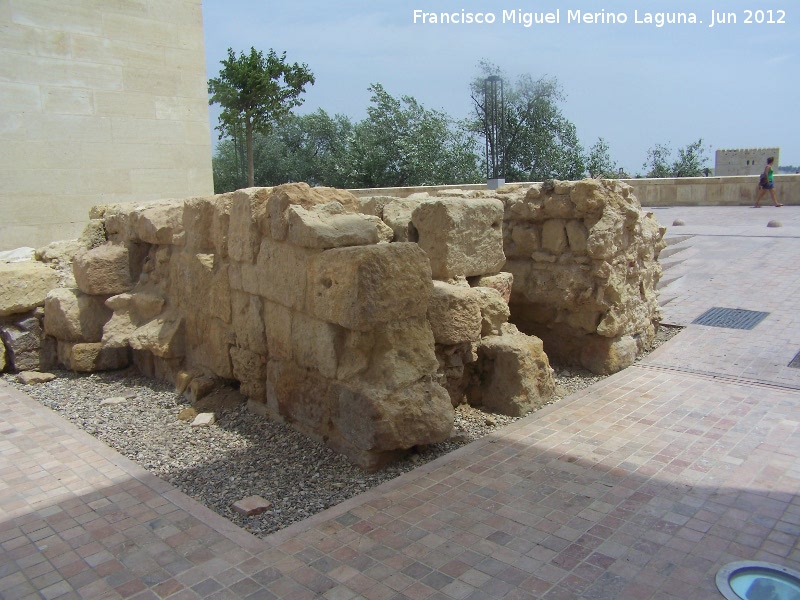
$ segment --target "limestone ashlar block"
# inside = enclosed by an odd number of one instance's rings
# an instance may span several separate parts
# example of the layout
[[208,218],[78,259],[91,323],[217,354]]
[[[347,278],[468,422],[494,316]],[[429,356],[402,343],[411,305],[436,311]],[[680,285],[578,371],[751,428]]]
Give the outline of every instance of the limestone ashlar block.
[[267,364],[267,377],[266,381],[267,395],[266,410],[271,417],[280,419],[302,432],[318,439],[330,434],[330,417],[333,401],[330,388],[330,381],[317,373],[301,367],[290,361],[284,361],[270,358]]
[[128,366],[130,360],[128,348],[111,348],[103,347],[101,343],[76,343],[59,341],[58,346],[58,362],[69,370],[80,372],[90,372],[122,369]]
[[513,286],[514,278],[512,273],[508,272],[502,272],[495,275],[488,275],[475,277],[468,280],[471,287],[491,288],[498,291],[506,303],[510,302],[511,293]]
[[394,243],[327,250],[310,260],[306,295],[310,314],[322,320],[338,324],[349,329],[368,331],[379,325],[399,320],[425,316],[433,287],[428,256],[418,245],[411,243]]
[[588,335],[582,340],[581,351],[579,359],[582,366],[596,374],[610,374],[618,372],[634,363],[638,349],[636,341],[629,335],[625,335],[615,338],[605,337],[598,335]]
[[507,325],[504,329],[503,335],[484,338],[478,350],[478,360],[474,367],[479,384],[466,391],[471,404],[480,405],[491,411],[511,416],[521,416],[540,406],[551,399],[555,392],[555,382],[541,339],[520,333],[512,326]]
[[586,254],[588,237],[588,232],[584,224],[580,220],[572,219],[566,222],[565,228],[570,251],[574,254],[579,255]]
[[549,219],[542,224],[542,249],[547,251],[552,254],[559,255],[565,252],[568,247],[568,241],[565,228],[566,222],[562,219]]
[[300,366],[318,371],[321,375],[329,379],[336,379],[338,362],[337,357],[337,343],[342,329],[330,323],[318,320],[301,313],[296,313],[292,321],[292,349],[294,361]]
[[230,350],[233,375],[240,383],[240,392],[250,400],[261,404],[265,403],[266,385],[266,356],[251,351],[234,345]]
[[410,448],[417,445],[425,445],[446,440],[451,432],[455,414],[449,395],[444,388],[430,380],[426,379],[385,395],[345,386],[337,386],[336,402],[331,415],[334,425],[346,440],[362,451],[376,453]]
[[433,278],[446,280],[459,276],[471,276],[498,273],[505,262],[502,239],[503,203],[495,199],[438,199],[423,202],[413,211],[412,222],[417,232],[419,245],[430,257]]
[[18,371],[38,369],[40,365],[40,350],[42,343],[43,332],[38,318],[32,317],[22,318],[17,321],[0,326],[0,337],[5,348],[7,365],[14,371]]
[[294,311],[280,304],[264,300],[263,305],[264,309],[263,314],[264,327],[268,352],[269,357],[284,360],[291,360],[293,355],[292,350],[293,343],[292,336],[292,323]]
[[251,263],[255,261],[259,248],[262,236],[269,233],[267,202],[273,188],[249,188],[237,191],[232,194],[229,228],[228,250],[232,260]]
[[260,297],[240,292],[235,291],[231,292],[232,315],[232,322],[237,346],[265,356],[268,352],[267,341],[263,316],[264,312],[264,301]]
[[307,183],[290,183],[273,188],[268,201],[268,208],[271,236],[277,240],[285,240],[289,230],[289,223],[287,211],[290,206],[299,206],[307,210],[316,205],[338,202],[349,213],[355,213],[359,211],[360,205],[357,198],[349,192],[332,188],[318,187],[311,188]]
[[501,334],[503,325],[508,322],[510,315],[510,310],[507,302],[498,290],[487,287],[474,287],[472,289],[475,295],[478,300],[481,318],[481,336],[497,335]]
[[131,274],[129,249],[124,245],[112,243],[108,243],[75,255],[73,266],[73,273],[78,287],[81,292],[91,295],[109,296],[123,293],[132,289],[133,283]]
[[428,307],[427,315],[437,344],[452,345],[467,342],[479,341],[481,333],[481,310],[478,296],[472,289],[452,285],[439,281],[434,281],[432,294]]
[[185,343],[185,352],[187,364],[198,366],[220,378],[227,379],[233,378],[232,368],[230,356],[230,349],[236,342],[235,335],[230,325],[212,316],[191,316],[187,315],[184,319]]
[[173,200],[161,203],[135,211],[131,215],[131,225],[137,240],[150,244],[161,245],[171,245],[181,240],[183,235],[183,201]]
[[[438,365],[435,353],[435,342],[432,329],[426,318],[418,317],[404,320],[395,320],[379,325],[372,333],[352,332],[344,346],[348,351],[346,361],[343,350],[339,355],[338,379],[344,379],[348,364],[352,368],[354,360],[366,365],[365,369],[359,372],[357,378],[373,389],[397,390],[436,373]],[[355,344],[356,339],[360,342],[360,347]]]
[[184,201],[183,216],[183,227],[185,231],[185,245],[188,251],[200,253],[215,253],[226,259],[228,255],[228,242],[230,215],[232,200],[232,194],[221,194],[216,196],[191,198]]
[[505,242],[505,253],[510,258],[528,258],[535,252],[539,251],[542,243],[541,240],[542,236],[539,225],[529,222],[523,221],[521,222],[512,222],[507,225],[508,234]]
[[40,262],[29,261],[16,263],[0,263],[0,317],[18,314],[26,313],[38,306],[43,306],[48,292],[59,285],[58,275],[55,270]]
[[57,288],[49,292],[45,300],[44,330],[46,334],[63,341],[82,342],[97,342],[101,341],[105,324],[110,320],[113,311],[105,305],[103,296],[91,296],[81,293],[79,289]]
[[368,216],[354,213],[346,213],[343,206],[337,202],[323,204],[307,210],[301,206],[291,206],[287,208],[288,232],[287,238],[289,242],[300,247],[324,249],[351,246],[358,246],[378,243],[379,239],[377,225]]
[[216,317],[229,324],[231,318],[231,289],[228,263],[218,255],[214,253],[207,254],[184,251],[172,256],[169,266],[169,294],[174,305],[191,318]]
[[129,337],[129,346],[135,350],[141,350],[149,352],[155,356],[163,358],[178,358],[185,355],[185,340],[183,318],[157,318],[139,327]]
[[412,225],[412,215],[415,208],[420,204],[420,200],[408,199],[394,199],[383,206],[382,219],[393,231],[393,240],[396,242],[403,242],[414,241],[416,234]]
[[242,287],[246,292],[255,293],[268,300],[296,310],[305,310],[306,303],[308,271],[312,262],[323,250],[302,248],[286,242],[277,241],[266,237],[261,244],[256,265],[241,264]]

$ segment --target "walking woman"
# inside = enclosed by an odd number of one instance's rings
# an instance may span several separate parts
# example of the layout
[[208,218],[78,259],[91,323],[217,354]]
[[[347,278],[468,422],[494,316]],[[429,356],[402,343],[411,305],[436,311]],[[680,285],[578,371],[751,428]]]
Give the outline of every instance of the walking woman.
[[760,199],[769,191],[774,204],[777,208],[783,205],[778,203],[775,194],[773,176],[774,174],[772,166],[774,162],[774,157],[769,157],[763,173],[761,174],[759,182],[757,195],[754,207],[760,208]]

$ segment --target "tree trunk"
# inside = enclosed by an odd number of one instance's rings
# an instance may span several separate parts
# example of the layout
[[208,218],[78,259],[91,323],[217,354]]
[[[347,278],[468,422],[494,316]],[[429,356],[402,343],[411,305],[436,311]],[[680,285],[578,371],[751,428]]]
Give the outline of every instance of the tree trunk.
[[252,123],[250,119],[246,119],[246,137],[247,159],[247,167],[248,187],[254,187],[254,163],[253,134]]

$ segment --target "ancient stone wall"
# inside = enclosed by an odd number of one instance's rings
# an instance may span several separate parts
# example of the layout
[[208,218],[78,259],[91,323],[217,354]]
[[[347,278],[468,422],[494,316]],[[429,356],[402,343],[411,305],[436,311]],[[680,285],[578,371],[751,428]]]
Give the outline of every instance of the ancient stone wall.
[[194,402],[223,386],[237,386],[252,410],[286,422],[342,452],[367,469],[377,467],[410,448],[447,439],[453,424],[453,407],[464,401],[509,415],[523,415],[553,396],[554,382],[546,352],[603,373],[624,368],[652,339],[659,315],[654,290],[661,271],[656,261],[663,233],[651,216],[643,214],[628,185],[590,180],[475,191],[445,190],[402,198],[378,196],[359,199],[345,191],[292,184],[271,188],[254,188],[216,196],[94,207],[88,232],[65,252],[54,246],[37,252],[40,260],[72,269],[59,285],[51,268],[37,261],[28,266],[49,272],[43,289],[31,295],[26,285],[7,285],[0,266],[0,314],[6,369],[20,371],[56,363],[76,371],[118,369],[132,363],[146,374],[171,381]]
[[[404,232],[413,207],[432,198],[496,199],[503,203],[503,248],[507,261],[503,269],[513,277],[513,287],[509,282],[511,321],[520,329],[543,340],[545,352],[559,362],[577,364],[597,373],[612,373],[632,364],[638,352],[651,346],[660,315],[655,288],[662,271],[656,259],[662,247],[664,230],[651,214],[644,213],[630,186],[617,180],[589,180],[507,185],[496,191],[443,189],[415,193],[398,200],[379,196],[361,198],[367,209],[376,204],[383,207],[383,219],[397,232]],[[438,248],[431,250],[440,257],[445,250]],[[421,233],[427,227],[420,222]]]
[[[375,215],[361,214],[359,201],[348,192],[293,184],[272,188],[255,188],[217,196],[93,208],[92,226],[106,233],[103,244],[85,244],[72,259],[73,283],[51,290],[44,299],[43,333],[56,363],[78,371],[122,368],[130,361],[146,374],[172,381],[195,402],[220,385],[236,384],[252,410],[280,419],[342,452],[366,468],[376,467],[411,447],[445,440],[452,429],[455,405],[467,399],[510,414],[521,415],[553,396],[552,372],[539,340],[526,336],[507,323],[507,296],[489,286],[499,280],[507,293],[511,277],[500,272],[505,260],[502,249],[502,203],[496,199],[421,202],[410,215],[418,225],[410,242]],[[526,373],[490,386],[492,373],[525,365]],[[486,277],[486,286],[470,287],[465,277]]]

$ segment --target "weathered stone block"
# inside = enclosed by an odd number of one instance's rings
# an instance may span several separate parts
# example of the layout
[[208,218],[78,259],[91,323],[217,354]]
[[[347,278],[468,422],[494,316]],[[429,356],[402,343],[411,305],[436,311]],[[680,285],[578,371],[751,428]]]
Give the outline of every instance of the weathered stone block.
[[280,304],[268,301],[264,301],[264,324],[268,349],[268,356],[284,360],[291,360],[293,355],[292,349],[293,345],[292,330],[293,311]]
[[418,233],[418,243],[430,258],[433,277],[439,279],[447,279],[459,276],[470,276],[498,273],[505,262],[502,243],[503,204],[497,199],[451,200],[432,200],[421,203],[413,212],[412,222]]
[[268,354],[267,341],[263,316],[264,302],[260,297],[240,292],[232,292],[232,316],[233,330],[236,337],[236,344],[253,352],[264,355]]
[[253,263],[258,253],[262,235],[269,232],[267,205],[267,201],[273,189],[268,187],[266,188],[249,188],[237,191],[232,194],[230,216],[228,250],[232,260]]
[[176,238],[180,239],[183,234],[183,201],[174,200],[135,211],[131,215],[131,224],[133,232],[137,239],[146,243],[158,245],[170,245],[176,242]]
[[611,374],[619,371],[634,363],[637,353],[637,345],[635,340],[628,335],[617,338],[610,338],[594,335],[589,335],[584,339],[580,356],[580,364],[595,374]]
[[97,342],[101,341],[104,326],[112,316],[112,310],[106,307],[103,297],[85,295],[76,289],[57,288],[49,292],[45,300],[44,330],[46,334],[63,341],[82,342]]
[[318,318],[351,329],[367,331],[380,324],[425,315],[432,290],[431,274],[428,258],[418,245],[410,243],[395,243],[370,246],[330,249],[313,258],[309,265],[307,289],[307,299],[309,312]]
[[541,236],[539,228],[536,224],[527,222],[516,222],[509,225],[510,232],[509,236],[509,240],[505,248],[505,253],[508,258],[529,258],[531,254],[539,250],[541,246]]
[[500,293],[495,288],[475,287],[473,289],[479,304],[481,319],[481,325],[480,336],[501,335],[502,326],[507,323],[510,316],[510,312],[508,304]]
[[367,385],[375,389],[396,390],[437,372],[438,364],[435,353],[435,343],[432,330],[426,318],[421,317],[412,319],[390,321],[375,329],[371,337],[366,335],[361,338],[364,345],[360,351],[369,355],[369,365],[358,377]]
[[317,370],[322,375],[330,379],[335,379],[337,375],[338,360],[337,355],[337,343],[341,329],[335,325],[309,317],[301,313],[295,313],[292,320],[292,327],[293,359],[299,366]]
[[267,378],[266,382],[267,394],[267,411],[271,416],[280,418],[305,433],[313,435],[318,439],[330,433],[330,417],[332,401],[329,380],[314,372],[298,366],[292,362],[270,359],[267,365]]
[[586,254],[587,249],[588,235],[587,229],[580,220],[568,220],[565,227],[570,251],[575,254],[581,255]]
[[84,294],[107,296],[118,294],[128,291],[134,286],[131,275],[129,250],[125,245],[109,243],[77,254],[73,263],[73,273],[78,287]]
[[453,425],[454,415],[453,406],[445,389],[430,380],[424,380],[412,384],[387,395],[376,395],[367,391],[338,386],[337,402],[331,415],[333,423],[348,441],[361,450],[372,452],[382,452],[439,442],[448,438]]
[[544,352],[541,340],[518,332],[515,327],[506,325],[503,335],[484,338],[478,350],[478,361],[473,368],[479,383],[466,391],[471,404],[483,406],[492,411],[512,416],[521,416],[540,406],[551,398],[555,391],[555,383],[548,359]]
[[288,231],[287,238],[289,242],[301,247],[323,249],[352,246],[375,244],[379,241],[378,230],[375,222],[371,221],[368,216],[359,214],[346,213],[340,203],[330,203],[323,205],[318,205],[309,210],[299,206],[291,206],[287,208],[286,213],[288,217]]
[[[264,298],[290,308],[304,310],[306,303],[306,296],[307,274],[310,262],[323,251],[316,249],[305,249],[285,242],[281,242],[266,238],[262,242],[254,272],[258,285],[257,293]],[[247,282],[251,277],[246,273],[248,265],[243,265],[242,272],[243,286],[246,291],[250,291],[250,286]]]
[[59,285],[58,275],[55,270],[39,262],[28,261],[15,263],[0,263],[0,316],[5,316],[29,312],[37,306],[43,306],[48,292]]
[[233,375],[240,383],[240,392],[250,400],[261,403],[265,402],[266,386],[266,356],[251,351],[234,345],[230,350]]
[[34,317],[28,317],[0,326],[0,337],[5,348],[6,360],[10,369],[15,371],[30,370],[37,370],[40,366],[39,352],[41,347],[43,334],[41,326],[38,319]]
[[228,253],[228,231],[232,198],[232,193],[208,197],[191,198],[184,201],[183,214],[183,227],[185,231],[185,246],[188,251],[196,253],[215,253],[227,259]]
[[481,333],[481,310],[477,294],[470,288],[450,285],[439,281],[434,281],[432,295],[429,302],[427,315],[437,344],[450,345],[479,340]]
[[332,188],[318,187],[312,188],[305,183],[292,183],[274,187],[269,198],[267,206],[270,220],[270,229],[272,236],[275,240],[286,240],[289,228],[287,209],[293,205],[308,209],[316,205],[337,202],[342,205],[346,212],[355,213],[359,211],[359,203],[356,197],[346,191]]
[[155,319],[136,329],[129,337],[129,346],[135,350],[141,350],[149,352],[155,356],[163,358],[178,358],[185,355],[185,344],[183,324],[183,318],[164,318]]
[[393,199],[383,205],[382,220],[393,230],[393,240],[396,242],[411,242],[416,241],[416,231],[412,224],[412,215],[415,208],[420,204],[420,200],[408,199]]
[[506,303],[510,301],[514,278],[512,273],[508,272],[502,272],[495,275],[487,275],[470,278],[469,281],[470,286],[475,287],[490,288],[498,291]]
[[69,370],[80,372],[89,372],[122,369],[129,365],[129,354],[127,348],[104,348],[101,343],[76,343],[59,341],[58,346],[58,357],[59,363]]
[[568,242],[565,229],[565,221],[561,219],[551,219],[544,222],[542,226],[542,249],[556,255],[560,255],[566,251],[568,247]]

